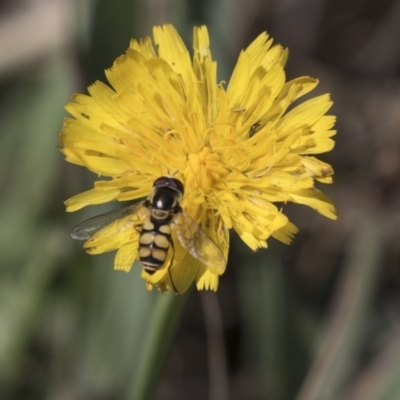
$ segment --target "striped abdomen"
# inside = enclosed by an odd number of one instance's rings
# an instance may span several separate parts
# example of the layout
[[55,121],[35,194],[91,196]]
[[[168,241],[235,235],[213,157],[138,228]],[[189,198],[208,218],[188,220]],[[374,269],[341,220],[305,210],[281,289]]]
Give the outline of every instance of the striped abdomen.
[[171,242],[171,230],[169,224],[161,220],[149,220],[144,223],[141,232],[139,242],[139,255],[140,261],[145,271],[150,274],[155,273],[164,263],[167,257],[167,253]]

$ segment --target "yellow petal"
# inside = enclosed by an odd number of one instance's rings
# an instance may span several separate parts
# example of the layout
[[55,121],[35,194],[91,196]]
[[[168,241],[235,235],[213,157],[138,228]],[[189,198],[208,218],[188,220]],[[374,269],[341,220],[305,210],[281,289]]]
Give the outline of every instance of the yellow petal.
[[135,246],[131,243],[127,243],[120,247],[116,255],[114,263],[114,268],[117,270],[121,270],[125,272],[129,272],[136,257],[138,252],[137,246]]
[[329,199],[323,194],[319,191],[315,189],[306,189],[296,192],[290,193],[290,196],[293,202],[300,204],[304,204],[314,209],[326,217],[332,219],[337,219],[337,210]]
[[198,290],[206,290],[217,291],[218,287],[219,280],[219,276],[216,274],[210,271],[207,267],[204,266],[200,266],[196,277],[196,286]]
[[95,189],[90,190],[77,195],[69,199],[65,203],[67,212],[71,212],[76,211],[86,206],[90,205],[101,204],[110,201],[115,200],[119,192],[119,189],[112,189],[105,191],[99,191]]

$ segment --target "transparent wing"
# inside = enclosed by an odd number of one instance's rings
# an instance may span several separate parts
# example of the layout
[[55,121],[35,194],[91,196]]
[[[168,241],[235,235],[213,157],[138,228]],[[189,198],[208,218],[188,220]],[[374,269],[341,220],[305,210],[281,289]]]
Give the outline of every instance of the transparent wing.
[[126,207],[99,215],[91,218],[81,223],[72,230],[71,235],[73,239],[80,240],[87,240],[94,236],[98,232],[116,220],[121,219],[129,215],[133,215],[139,212],[143,207],[143,202],[139,202],[139,203]]
[[189,214],[182,210],[176,217],[174,221],[174,229],[180,243],[194,258],[207,265],[212,270],[219,274],[224,272],[226,265],[226,261],[221,251],[217,245],[195,221],[191,218]]

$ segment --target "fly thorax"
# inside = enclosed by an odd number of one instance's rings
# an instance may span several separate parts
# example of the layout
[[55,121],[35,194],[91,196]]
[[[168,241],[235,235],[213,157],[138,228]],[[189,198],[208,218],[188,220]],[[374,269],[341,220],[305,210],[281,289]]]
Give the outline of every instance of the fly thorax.
[[154,188],[149,200],[150,205],[153,210],[162,211],[166,211],[169,213],[174,211],[179,202],[181,196],[179,192],[175,190],[168,188],[160,187],[162,188]]

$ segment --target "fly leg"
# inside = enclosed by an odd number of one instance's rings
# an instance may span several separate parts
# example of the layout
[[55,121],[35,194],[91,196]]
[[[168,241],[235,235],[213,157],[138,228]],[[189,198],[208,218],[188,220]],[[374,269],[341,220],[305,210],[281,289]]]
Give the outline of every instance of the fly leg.
[[135,225],[134,224],[134,229],[140,234],[141,234],[143,226],[143,223]]
[[170,238],[170,243],[172,251],[172,256],[170,260],[169,264],[167,268],[169,277],[170,279],[171,285],[175,293],[175,294],[179,294],[179,293],[174,284],[173,281],[171,273],[171,269],[173,262],[175,254],[175,250],[174,245],[172,238]]

